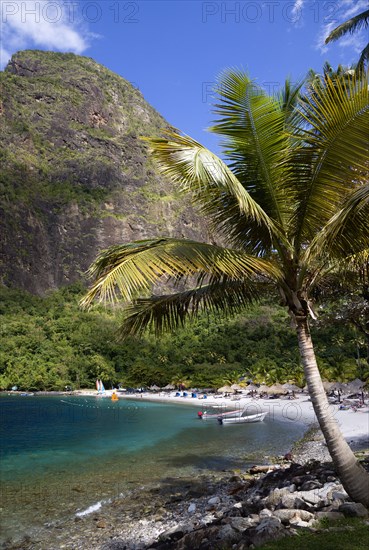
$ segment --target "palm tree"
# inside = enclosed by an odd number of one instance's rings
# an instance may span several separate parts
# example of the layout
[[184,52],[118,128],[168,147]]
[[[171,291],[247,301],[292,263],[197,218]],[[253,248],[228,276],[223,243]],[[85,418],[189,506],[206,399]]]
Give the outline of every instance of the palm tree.
[[[219,118],[211,130],[223,137],[223,148],[228,164],[190,137],[172,131],[163,138],[148,139],[151,151],[163,173],[191,195],[201,214],[207,217],[213,231],[217,230],[226,246],[173,238],[149,239],[113,247],[102,252],[90,269],[90,274],[97,279],[81,304],[88,307],[96,297],[102,302],[122,299],[128,303],[121,335],[138,334],[151,325],[157,333],[174,329],[202,309],[225,313],[239,312],[264,292],[276,289],[295,324],[301,359],[313,406],[333,460],[345,489],[353,499],[369,506],[369,476],[357,461],[330,413],[315,356],[309,325],[309,316],[314,314],[310,296],[333,267],[369,246],[369,186],[368,182],[355,183],[355,171],[366,169],[368,109],[368,78],[342,82],[340,87],[327,78],[325,87],[319,86],[300,101],[298,92],[288,84],[278,97],[269,97],[242,72],[234,70],[224,74],[219,83],[219,100],[215,111]],[[194,281],[193,289],[146,297],[152,286],[165,278],[176,284]],[[143,292],[144,298],[135,298]]]
[[[363,28],[367,28],[369,24],[369,10],[366,10],[341,24],[332,31],[326,39],[325,42],[327,45],[330,42],[337,40],[348,33],[352,34],[359,30]],[[363,71],[365,67],[365,63],[367,63],[369,59],[369,42],[362,51],[356,68],[357,72]]]

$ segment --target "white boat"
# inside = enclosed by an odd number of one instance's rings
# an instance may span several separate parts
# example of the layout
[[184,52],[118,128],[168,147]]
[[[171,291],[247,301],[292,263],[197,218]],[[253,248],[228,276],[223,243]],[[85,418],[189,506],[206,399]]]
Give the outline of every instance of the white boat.
[[218,417],[218,420],[219,424],[229,424],[250,423],[263,421],[266,415],[267,415],[267,411],[262,413],[258,413],[253,415],[244,416],[240,415],[241,416],[225,417]]
[[229,411],[219,412],[212,414],[210,414],[205,411],[204,412],[200,411],[198,413],[198,418],[203,420],[212,419],[217,420],[218,418],[222,418],[225,416],[233,416],[231,417],[241,416],[242,412],[240,409],[236,409],[238,410],[233,410]]

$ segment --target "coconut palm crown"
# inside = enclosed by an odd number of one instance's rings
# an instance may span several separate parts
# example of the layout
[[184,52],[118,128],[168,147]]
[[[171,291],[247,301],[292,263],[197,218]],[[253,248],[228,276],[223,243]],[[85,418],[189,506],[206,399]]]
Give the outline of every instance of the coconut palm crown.
[[[287,82],[280,95],[269,97],[242,71],[230,70],[220,78],[215,112],[218,118],[211,130],[221,136],[225,162],[195,140],[176,132],[167,133],[164,138],[148,138],[151,153],[165,175],[191,195],[201,214],[208,219],[212,230],[218,232],[222,245],[171,238],[155,238],[116,246],[102,252],[89,270],[95,281],[82,303],[88,307],[93,300],[110,301],[121,299],[127,303],[122,330],[123,335],[139,334],[150,325],[158,333],[175,328],[203,308],[228,313],[239,312],[267,289],[275,288],[295,323],[301,358],[313,406],[337,470],[347,491],[353,499],[369,505],[369,476],[359,464],[342,436],[330,412],[315,357],[309,326],[309,316],[314,315],[311,297],[314,290],[334,268],[369,247],[369,184],[363,174],[367,174],[369,105],[367,77],[332,82],[328,76],[324,85],[311,89],[301,99],[300,86],[294,87]],[[190,290],[178,290],[166,295],[150,294],[151,287],[164,278],[176,284],[196,281]]]
[[[369,24],[369,9],[351,18],[344,22],[334,29],[331,32],[325,41],[326,44],[339,39],[347,34],[352,34],[362,29],[367,29]],[[358,73],[364,70],[365,66],[369,60],[369,42],[361,52],[359,60],[356,69]]]

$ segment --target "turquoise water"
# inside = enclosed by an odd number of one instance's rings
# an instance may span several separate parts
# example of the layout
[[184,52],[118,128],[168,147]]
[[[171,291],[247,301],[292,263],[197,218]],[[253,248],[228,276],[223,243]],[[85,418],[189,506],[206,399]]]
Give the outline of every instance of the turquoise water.
[[17,395],[0,397],[1,426],[0,430],[2,519],[3,540],[40,528],[49,522],[55,522],[82,512],[96,502],[117,497],[132,488],[172,477],[189,477],[226,469],[244,468],[262,460],[264,456],[285,453],[295,440],[301,437],[305,428],[294,422],[265,421],[260,423],[220,427],[216,422],[198,420],[196,407],[120,399],[117,403],[106,398],[82,397],[21,397]]

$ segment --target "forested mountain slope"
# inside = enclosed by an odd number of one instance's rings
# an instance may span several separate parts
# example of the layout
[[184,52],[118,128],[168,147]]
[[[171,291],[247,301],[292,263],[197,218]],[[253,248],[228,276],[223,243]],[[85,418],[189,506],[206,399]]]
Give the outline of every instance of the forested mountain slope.
[[161,176],[148,158],[146,146],[139,137],[157,135],[169,125],[145,100],[140,92],[127,81],[89,58],[74,55],[32,50],[17,52],[0,75],[0,281],[7,286],[21,288],[39,294],[79,280],[88,266],[100,250],[113,244],[160,235],[207,239],[207,234],[199,218],[183,197]]

